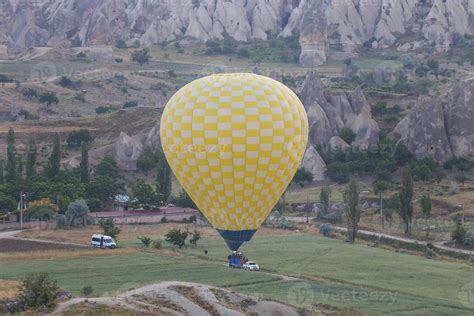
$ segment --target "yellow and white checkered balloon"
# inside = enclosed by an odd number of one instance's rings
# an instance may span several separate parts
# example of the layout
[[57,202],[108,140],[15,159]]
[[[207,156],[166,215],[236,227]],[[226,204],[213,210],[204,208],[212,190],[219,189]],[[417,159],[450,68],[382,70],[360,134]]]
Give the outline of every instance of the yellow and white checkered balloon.
[[282,84],[270,78],[254,74],[219,74],[202,78],[190,83],[181,89],[170,99],[163,112],[160,130],[163,149],[172,170],[186,191],[215,228],[220,232],[231,249],[236,250],[244,241],[248,241],[266,218],[281,196],[292,179],[300,163],[305,150],[308,136],[308,128],[307,115],[301,102],[291,90]]

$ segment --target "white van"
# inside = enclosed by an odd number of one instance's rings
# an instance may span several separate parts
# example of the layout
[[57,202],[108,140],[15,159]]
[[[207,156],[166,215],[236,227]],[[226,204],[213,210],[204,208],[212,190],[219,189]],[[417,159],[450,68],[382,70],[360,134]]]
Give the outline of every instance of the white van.
[[108,248],[113,249],[117,247],[117,245],[113,238],[109,236],[98,234],[93,234],[91,238],[91,247],[98,248]]

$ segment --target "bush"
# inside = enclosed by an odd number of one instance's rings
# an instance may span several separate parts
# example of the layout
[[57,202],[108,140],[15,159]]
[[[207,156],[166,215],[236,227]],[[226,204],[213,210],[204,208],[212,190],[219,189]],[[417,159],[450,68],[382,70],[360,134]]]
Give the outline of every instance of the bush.
[[115,223],[113,218],[105,218],[107,219],[103,219],[99,220],[99,225],[103,230],[103,234],[111,237],[115,239],[117,238],[117,236],[121,231],[121,229],[115,226]]
[[33,220],[44,220],[46,221],[52,219],[56,216],[57,213],[48,205],[38,205],[29,208],[27,214],[26,219]]
[[132,52],[131,56],[133,61],[134,61],[142,65],[145,63],[148,63],[150,59],[149,50],[146,48],[145,48],[141,50],[136,50]]
[[167,223],[168,221],[166,217],[165,216],[161,218],[160,222],[163,223]]
[[348,182],[349,178],[350,178],[351,172],[347,164],[343,163],[335,162],[336,163],[331,163],[327,165],[326,175],[333,181],[338,182],[336,183],[342,184]]
[[152,239],[150,237],[146,236],[144,237],[137,237],[142,243],[144,246],[148,248],[152,242]]
[[161,249],[162,247],[162,241],[160,240],[155,240],[153,243],[153,247],[156,249]]
[[184,246],[189,233],[188,231],[182,231],[179,229],[171,229],[165,236],[165,241],[166,241],[181,248]]
[[136,107],[138,106],[138,102],[136,101],[128,101],[124,103],[123,108],[127,108]]
[[115,44],[116,48],[121,49],[127,49],[127,45],[125,41],[121,39],[117,39]]
[[68,146],[71,147],[79,147],[84,142],[88,143],[93,141],[94,140],[89,131],[89,130],[85,129],[81,129],[78,131],[71,131],[68,136],[67,141]]
[[319,219],[324,220],[332,224],[334,224],[338,223],[342,221],[342,212],[338,210],[336,211],[334,211],[326,215],[322,215]]
[[309,171],[308,171],[303,167],[302,167],[298,169],[293,178],[293,182],[298,184],[302,187],[307,183],[311,183],[313,180],[313,174]]
[[19,296],[18,294],[19,305],[23,308],[31,308],[35,309],[44,308],[50,308],[55,306],[58,298],[59,288],[56,281],[50,278],[49,274],[43,272],[41,273],[34,273],[27,276],[22,282],[19,288]]
[[331,224],[328,223],[320,225],[319,229],[321,234],[326,237],[330,237],[331,236],[333,232],[333,228]]
[[348,128],[344,128],[339,131],[339,137],[343,139],[346,143],[350,145],[355,139],[357,135],[355,133],[352,129]]
[[96,114],[103,114],[112,112],[112,109],[110,107],[106,106],[100,106],[95,109]]
[[38,97],[38,93],[36,89],[32,88],[23,88],[21,92],[23,95],[24,96],[28,98],[34,98]]
[[457,223],[455,228],[451,236],[453,241],[457,244],[463,244],[465,240],[466,235],[466,231],[464,227],[463,227],[461,223]]
[[198,230],[194,230],[191,234],[191,237],[189,241],[190,243],[191,244],[195,246],[197,245],[197,241],[201,238],[200,232]]
[[80,292],[81,292],[82,295],[87,296],[91,295],[93,292],[94,291],[92,286],[88,285],[90,286],[86,286],[82,288]]
[[69,88],[74,86],[75,85],[74,81],[69,78],[65,76],[62,76],[59,81],[58,84],[63,87]]
[[43,92],[39,97],[39,101],[42,103],[46,103],[48,107],[49,106],[53,103],[58,104],[59,102],[59,100],[55,92]]
[[248,49],[242,48],[238,50],[238,56],[241,58],[250,58],[250,53]]

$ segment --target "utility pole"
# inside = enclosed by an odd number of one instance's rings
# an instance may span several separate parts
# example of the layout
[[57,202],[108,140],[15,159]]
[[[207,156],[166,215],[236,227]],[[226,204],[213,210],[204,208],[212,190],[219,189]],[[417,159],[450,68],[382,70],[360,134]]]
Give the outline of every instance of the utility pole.
[[22,192],[20,192],[20,229],[23,229],[23,219],[24,199],[26,196],[27,195]]

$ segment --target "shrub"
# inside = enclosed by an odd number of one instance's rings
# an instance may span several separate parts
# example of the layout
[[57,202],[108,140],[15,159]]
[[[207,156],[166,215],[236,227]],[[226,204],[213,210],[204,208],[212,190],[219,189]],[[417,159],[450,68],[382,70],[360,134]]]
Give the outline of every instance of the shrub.
[[103,114],[112,112],[112,109],[110,107],[106,106],[100,106],[95,109],[96,114]]
[[49,106],[53,103],[58,104],[59,102],[59,100],[55,92],[43,92],[39,97],[39,101],[42,103],[46,103],[48,107]]
[[152,239],[150,237],[146,236],[144,237],[137,237],[142,243],[144,246],[148,248],[152,242]]
[[19,288],[19,296],[18,294],[19,305],[24,308],[33,308],[33,309],[54,307],[57,301],[59,290],[59,288],[56,281],[50,278],[49,274],[44,272],[40,273],[34,273],[27,276],[22,282]]
[[26,110],[23,109],[18,112],[19,117],[20,116],[23,116],[25,120],[35,120],[39,119],[39,116],[32,113]]
[[73,147],[79,147],[84,142],[88,143],[93,141],[94,140],[89,131],[89,130],[85,129],[81,129],[77,131],[71,131],[68,135],[67,142],[68,146]]
[[320,219],[323,220],[324,220],[332,224],[335,224],[341,222],[342,218],[342,212],[338,210],[336,211],[334,211],[326,215],[322,215]]
[[115,44],[116,48],[121,49],[127,49],[127,45],[125,41],[122,39],[117,39]]
[[90,286],[86,286],[82,288],[80,292],[81,292],[82,295],[87,296],[91,295],[93,292],[94,291],[92,286],[88,285]]
[[250,53],[248,49],[242,48],[238,50],[238,56],[241,58],[250,58]]
[[324,236],[329,237],[331,236],[333,232],[333,228],[331,224],[328,223],[320,225],[319,229],[321,234]]
[[117,58],[116,57],[115,62],[120,63],[124,62],[123,61],[123,59],[121,58]]
[[339,137],[343,139],[346,143],[350,145],[355,139],[357,135],[355,133],[352,129],[348,128],[342,128],[339,132]]
[[56,215],[57,214],[50,206],[46,205],[39,205],[28,208],[28,212],[26,218],[30,220],[48,220],[53,219]]
[[28,98],[34,98],[38,97],[38,93],[36,89],[32,88],[23,88],[21,92],[23,95],[24,96]]
[[293,180],[293,182],[298,184],[302,187],[307,183],[311,183],[313,180],[313,174],[309,171],[308,171],[303,167],[301,168],[299,168],[295,174]]
[[167,223],[168,221],[166,217],[165,216],[161,218],[160,222],[163,223]]
[[182,231],[179,229],[171,229],[165,236],[165,241],[166,241],[181,248],[184,246],[189,233],[188,231]]
[[327,165],[326,175],[332,180],[339,183],[340,184],[348,182],[349,178],[351,174],[350,170],[347,164],[338,162],[334,162],[336,163],[331,163]]
[[115,226],[115,223],[113,218],[105,218],[107,219],[103,219],[99,220],[99,225],[103,230],[103,234],[111,237],[115,239],[117,238],[117,236],[121,231],[121,229]]
[[160,240],[155,240],[153,243],[153,247],[156,249],[161,249],[162,247],[162,241]]
[[134,61],[142,65],[145,63],[148,63],[150,59],[149,50],[150,49],[145,48],[141,50],[136,50],[132,52],[131,56],[133,61]]
[[6,75],[2,74],[0,74],[0,83],[9,83],[14,82],[14,80]]
[[123,108],[127,108],[136,107],[138,106],[138,102],[136,101],[128,101],[124,103]]
[[189,241],[190,243],[191,244],[195,246],[197,245],[197,241],[201,238],[200,232],[198,230],[194,230],[191,234],[191,237]]
[[86,58],[87,56],[85,52],[80,52],[75,56],[78,58]]
[[79,92],[74,95],[74,99],[83,103],[87,102],[86,101],[85,94],[81,92]]
[[75,85],[74,81],[69,78],[65,76],[62,76],[59,81],[58,84],[63,87],[73,87]]
[[456,225],[455,229],[453,231],[451,236],[453,241],[457,244],[463,244],[466,236],[466,231],[462,224],[458,222]]

